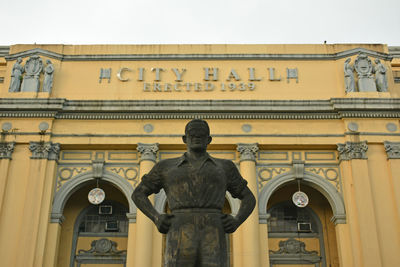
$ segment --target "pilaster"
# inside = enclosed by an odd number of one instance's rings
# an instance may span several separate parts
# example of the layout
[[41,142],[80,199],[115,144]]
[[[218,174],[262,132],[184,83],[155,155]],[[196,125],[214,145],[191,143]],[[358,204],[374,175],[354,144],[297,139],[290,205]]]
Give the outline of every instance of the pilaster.
[[24,252],[24,256],[17,258],[17,266],[41,266],[43,263],[47,230],[50,217],[50,210],[56,165],[58,158],[61,144],[49,142],[30,142],[29,150],[31,151],[31,159],[29,163],[29,172],[30,176],[28,182],[27,190],[25,196],[24,214],[29,220],[29,224],[26,224],[21,233],[21,248]]
[[[127,266],[141,267],[142,266],[152,266],[153,252],[153,239],[154,226],[152,221],[148,218],[139,210],[137,210],[136,225],[135,234],[136,232],[135,243],[135,248],[132,248],[132,241],[130,236],[128,234],[128,249]],[[148,144],[138,143],[137,149],[140,154],[140,175],[142,176],[150,171],[154,165],[156,161],[158,149],[158,144]],[[150,197],[151,202],[154,202],[154,196]],[[133,227],[133,223],[130,223],[129,228]],[[161,264],[159,262],[159,267]],[[131,232],[131,229],[128,231]],[[132,228],[132,232],[134,231]]]
[[257,188],[256,163],[257,153],[259,149],[257,143],[249,144],[238,143],[237,146],[237,150],[240,154],[240,171],[243,178],[247,180],[248,186],[256,198],[257,204],[253,212],[239,229],[241,228],[242,233],[242,264],[238,266],[247,266],[260,267],[260,251],[268,251],[268,248],[260,248],[259,216],[258,209],[258,192]]
[[[361,248],[361,266],[368,267],[378,267],[382,266],[381,256],[377,231],[377,225],[376,221],[373,197],[370,179],[370,175],[368,170],[367,155],[368,148],[367,141],[361,142],[347,142],[344,144],[338,144],[339,158],[342,161],[350,161],[351,170],[351,174],[353,185],[355,202],[355,206],[357,213],[358,224],[357,227],[359,230],[361,247],[353,247],[353,252]],[[351,184],[346,186],[351,186]]]
[[57,261],[59,249],[60,240],[61,232],[61,226],[65,218],[62,214],[57,214],[57,216],[52,215],[47,231],[45,249],[46,252],[43,257],[43,265],[41,266],[48,267],[53,267],[57,265]]
[[[382,266],[400,266],[400,257],[397,255],[400,250],[400,221],[396,211],[396,204],[394,200],[394,194],[389,167],[387,163],[387,157],[384,146],[381,144],[370,144],[368,152],[368,164],[372,193],[372,198],[374,205],[375,214],[380,251],[382,256]],[[394,149],[390,149],[393,155]]]
[[387,160],[389,164],[389,167],[393,192],[396,203],[396,208],[398,216],[400,217],[400,167],[399,169],[400,163],[400,142],[393,142],[385,141],[384,143],[384,147],[386,151],[387,155]]
[[0,216],[1,214],[2,208],[4,195],[8,177],[8,172],[10,160],[11,160],[15,145],[15,142],[1,142],[0,145]]
[[348,160],[340,160],[340,168],[342,173],[343,191],[343,195],[345,203],[346,213],[346,224],[335,224],[335,230],[337,239],[338,253],[339,254],[340,266],[346,267],[349,266],[363,266],[362,262],[363,262],[361,251],[361,243],[358,218],[356,204],[351,166],[351,162]]

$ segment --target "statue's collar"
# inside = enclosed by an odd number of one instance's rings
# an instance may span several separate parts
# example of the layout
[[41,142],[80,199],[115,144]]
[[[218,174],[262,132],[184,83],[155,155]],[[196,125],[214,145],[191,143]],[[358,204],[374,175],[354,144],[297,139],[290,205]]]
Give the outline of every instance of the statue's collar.
[[[179,159],[177,163],[177,166],[179,166],[185,162],[188,162],[189,161],[188,156],[186,151]],[[213,164],[217,165],[215,159],[212,157],[207,153],[206,152],[206,156],[204,161],[202,165],[207,161],[211,161]]]

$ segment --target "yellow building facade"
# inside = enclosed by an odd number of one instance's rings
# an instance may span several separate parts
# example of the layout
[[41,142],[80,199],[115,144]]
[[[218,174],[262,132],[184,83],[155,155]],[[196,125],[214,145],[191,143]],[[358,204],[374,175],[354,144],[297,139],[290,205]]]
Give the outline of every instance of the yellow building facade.
[[[230,267],[294,267],[307,266],[330,267],[387,267],[400,266],[400,98],[400,48],[374,44],[319,45],[16,45],[0,47],[0,265],[7,267],[44,266],[48,267],[101,266],[162,267],[165,238],[134,205],[131,194],[143,175],[159,160],[180,156],[185,150],[182,140],[186,123],[193,118],[203,118],[209,123],[213,140],[209,147],[211,156],[233,160],[256,197],[257,205],[251,216],[233,235],[227,235]],[[169,212],[165,194],[161,192],[151,198],[158,212]],[[105,191],[105,200],[99,204],[90,204],[88,194],[94,187]],[[227,193],[224,212],[236,214],[241,203]],[[292,197],[299,190],[309,198],[304,207],[296,206]]]

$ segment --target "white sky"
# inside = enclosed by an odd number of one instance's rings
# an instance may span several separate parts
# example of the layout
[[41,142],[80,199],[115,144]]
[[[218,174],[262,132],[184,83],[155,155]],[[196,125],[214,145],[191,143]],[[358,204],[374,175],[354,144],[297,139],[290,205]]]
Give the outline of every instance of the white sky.
[[393,46],[400,46],[400,0],[230,0],[201,0],[197,1],[185,0],[65,0],[0,0],[0,45],[27,43],[47,44],[51,43],[74,44],[219,44],[242,43],[246,44],[303,43],[339,43],[383,43]]

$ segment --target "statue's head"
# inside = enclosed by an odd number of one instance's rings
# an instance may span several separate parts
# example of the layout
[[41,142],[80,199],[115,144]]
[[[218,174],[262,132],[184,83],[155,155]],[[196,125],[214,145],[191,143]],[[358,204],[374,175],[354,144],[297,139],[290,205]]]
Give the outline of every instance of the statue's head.
[[380,61],[379,59],[375,59],[374,61],[377,65],[378,63],[379,65]]
[[185,134],[182,138],[184,143],[187,145],[189,149],[195,151],[199,151],[206,150],[208,144],[211,143],[212,139],[210,135],[210,130],[207,122],[203,120],[199,119],[194,119],[187,124],[185,128]]

